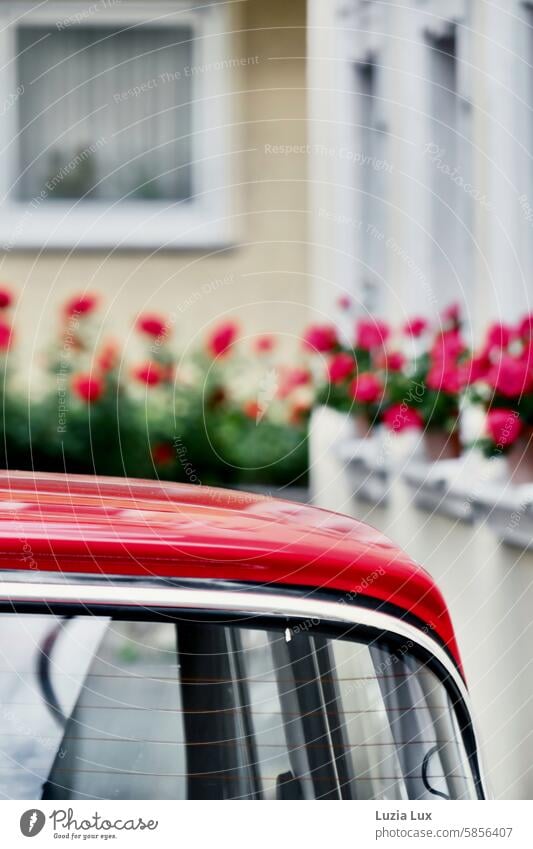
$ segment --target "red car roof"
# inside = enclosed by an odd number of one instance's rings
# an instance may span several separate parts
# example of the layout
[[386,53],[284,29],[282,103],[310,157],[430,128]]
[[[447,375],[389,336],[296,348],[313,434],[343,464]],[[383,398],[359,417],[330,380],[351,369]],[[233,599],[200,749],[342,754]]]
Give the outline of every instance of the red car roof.
[[0,568],[13,568],[112,575],[206,578],[334,590],[393,604],[429,626],[446,645],[460,666],[460,661],[449,614],[441,594],[426,571],[378,531],[354,519],[306,505],[230,490],[161,482],[37,473],[0,472]]

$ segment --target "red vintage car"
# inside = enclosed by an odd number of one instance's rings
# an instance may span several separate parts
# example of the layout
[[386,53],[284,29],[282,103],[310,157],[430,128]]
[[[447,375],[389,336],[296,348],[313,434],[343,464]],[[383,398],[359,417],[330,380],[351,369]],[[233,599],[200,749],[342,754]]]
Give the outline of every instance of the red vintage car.
[[379,533],[356,520],[304,505],[227,490],[144,481],[37,474],[0,473],[0,797],[7,799],[483,799],[485,791],[458,649],[446,605],[428,574]]

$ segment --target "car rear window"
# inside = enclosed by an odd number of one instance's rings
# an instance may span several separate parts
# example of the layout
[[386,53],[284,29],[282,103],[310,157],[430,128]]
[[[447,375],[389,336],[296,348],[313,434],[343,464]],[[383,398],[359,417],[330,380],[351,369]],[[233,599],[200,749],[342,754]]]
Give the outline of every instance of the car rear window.
[[314,798],[397,799],[476,798],[475,784],[452,702],[445,686],[419,659],[390,647],[323,635],[319,626],[263,628],[248,620],[231,624],[190,620],[125,621],[87,615],[66,618],[53,615],[1,614],[0,625],[0,799],[310,799]]

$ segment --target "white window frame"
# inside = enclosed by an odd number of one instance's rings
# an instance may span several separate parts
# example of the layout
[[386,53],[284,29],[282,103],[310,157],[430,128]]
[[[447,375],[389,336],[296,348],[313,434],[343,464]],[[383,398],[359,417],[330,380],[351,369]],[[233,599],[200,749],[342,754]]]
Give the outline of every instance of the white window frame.
[[0,122],[0,251],[42,249],[188,249],[226,246],[235,240],[232,223],[235,219],[231,187],[235,185],[232,137],[234,99],[229,82],[231,75],[228,71],[207,71],[192,74],[192,198],[184,201],[122,201],[118,202],[57,200],[35,204],[17,199],[13,179],[19,173],[18,108],[11,104],[17,88],[16,33],[18,27],[32,25],[55,25],[67,19],[69,28],[107,25],[125,27],[146,24],[153,26],[192,26],[194,33],[191,65],[209,67],[233,54],[228,50],[229,26],[227,6],[214,0],[199,6],[195,1],[138,2],[134,0],[70,0],[54,0],[36,8],[30,4],[15,0],[0,4],[0,109],[3,113]]

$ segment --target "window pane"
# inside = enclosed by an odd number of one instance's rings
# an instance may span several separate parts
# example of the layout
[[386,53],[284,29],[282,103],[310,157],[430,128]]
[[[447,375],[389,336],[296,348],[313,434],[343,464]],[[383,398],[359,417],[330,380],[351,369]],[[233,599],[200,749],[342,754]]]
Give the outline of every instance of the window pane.
[[409,799],[466,799],[475,798],[475,789],[464,745],[458,732],[456,716],[449,694],[435,675],[415,658],[407,654],[392,655],[380,648],[371,648],[379,683],[388,715]]
[[404,799],[408,798],[388,715],[368,646],[344,641],[334,641],[333,650],[344,722],[344,732],[351,757],[355,799]]
[[[96,651],[75,707],[66,724],[61,744],[60,756],[56,758],[43,792],[43,798],[68,799],[100,798],[107,799],[134,799],[139,798],[172,799],[185,797],[184,731],[178,674],[175,625],[165,623],[110,622]],[[64,639],[69,639],[69,625],[65,624]],[[54,670],[54,680],[61,674],[63,670]]]
[[42,202],[68,198],[112,201],[122,199],[185,199],[191,196],[191,162],[192,32],[189,28],[124,27],[123,31],[106,27],[74,27],[64,30],[32,26],[17,29],[18,82],[25,87],[19,102],[20,178],[17,185],[20,199],[42,198]]
[[102,617],[59,618],[54,616],[2,614],[0,626],[0,798],[209,799],[311,799],[315,798],[394,799],[475,798],[475,788],[453,708],[444,685],[414,657],[393,654],[387,648],[325,637],[298,627],[261,628],[255,623],[216,624],[207,620],[117,621]]

